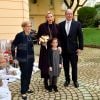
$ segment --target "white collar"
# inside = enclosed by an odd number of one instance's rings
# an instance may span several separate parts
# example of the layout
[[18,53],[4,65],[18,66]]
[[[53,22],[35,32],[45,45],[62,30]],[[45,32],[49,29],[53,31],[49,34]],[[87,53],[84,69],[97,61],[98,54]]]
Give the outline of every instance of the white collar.
[[71,23],[72,21],[73,20],[68,21],[67,19],[66,22],[67,24],[68,22]]

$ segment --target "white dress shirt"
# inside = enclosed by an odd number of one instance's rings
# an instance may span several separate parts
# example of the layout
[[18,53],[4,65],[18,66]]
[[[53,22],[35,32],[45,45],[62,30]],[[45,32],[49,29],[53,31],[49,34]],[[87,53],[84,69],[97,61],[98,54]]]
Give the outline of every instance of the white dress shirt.
[[73,21],[67,21],[66,19],[65,28],[67,36],[69,35],[70,28],[71,26],[71,22]]

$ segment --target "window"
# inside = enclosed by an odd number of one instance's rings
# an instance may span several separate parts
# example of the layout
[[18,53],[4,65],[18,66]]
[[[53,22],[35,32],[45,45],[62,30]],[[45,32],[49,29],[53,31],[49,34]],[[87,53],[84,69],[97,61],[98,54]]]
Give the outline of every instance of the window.
[[53,9],[54,7],[54,0],[50,0],[50,9]]

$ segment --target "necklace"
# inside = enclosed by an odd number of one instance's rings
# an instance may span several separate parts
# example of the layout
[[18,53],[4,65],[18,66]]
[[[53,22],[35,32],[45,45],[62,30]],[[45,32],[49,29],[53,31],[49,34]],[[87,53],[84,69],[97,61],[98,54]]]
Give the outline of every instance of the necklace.
[[48,27],[50,39],[52,38],[52,34],[53,26],[54,25],[50,24],[51,25],[51,29],[48,23]]

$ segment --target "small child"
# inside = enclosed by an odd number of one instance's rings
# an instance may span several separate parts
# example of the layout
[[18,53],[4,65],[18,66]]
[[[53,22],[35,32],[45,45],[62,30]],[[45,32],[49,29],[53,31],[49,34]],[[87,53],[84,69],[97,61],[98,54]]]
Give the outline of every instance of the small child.
[[61,53],[58,48],[58,39],[57,38],[53,38],[50,42],[51,47],[48,51],[48,60],[49,68],[49,72],[50,80],[49,78],[50,81],[49,92],[53,92],[52,91],[53,88],[55,92],[58,92],[57,85],[57,77],[59,76],[62,66],[62,62]]
[[18,70],[15,68],[14,68],[8,64],[8,62],[5,57],[4,54],[0,53],[0,76],[4,78],[4,79],[11,78],[11,75],[13,79],[14,77],[12,76],[15,76],[15,80],[18,73]]
[[6,72],[7,61],[6,60],[4,57],[4,56],[0,51],[0,100],[11,100],[11,93],[8,87],[8,81],[5,76],[6,76],[5,72]]

